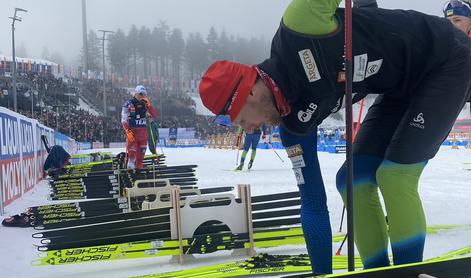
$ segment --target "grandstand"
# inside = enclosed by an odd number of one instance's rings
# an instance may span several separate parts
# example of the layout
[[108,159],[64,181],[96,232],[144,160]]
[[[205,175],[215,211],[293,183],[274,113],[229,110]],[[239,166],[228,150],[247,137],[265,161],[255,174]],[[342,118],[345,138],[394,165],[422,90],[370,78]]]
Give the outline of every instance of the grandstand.
[[[16,57],[17,65],[17,73],[36,73],[40,75],[46,75],[51,74],[55,77],[65,77],[65,66],[47,60],[41,59],[26,58]],[[0,76],[11,76],[12,57],[8,56],[0,55]]]
[[[112,142],[124,142],[124,135],[121,127],[120,118],[121,105],[131,96],[132,88],[126,87],[130,85],[111,79],[106,85],[108,117],[103,117],[103,81],[96,79],[80,79],[70,74],[63,65],[40,59],[18,58],[18,80],[17,87],[19,112],[29,117],[34,117],[47,126],[51,127],[81,142],[95,142],[104,140],[106,145]],[[173,80],[162,80],[147,85],[150,99],[159,113],[158,123],[160,128],[195,128],[195,139],[205,140],[214,134],[224,134],[228,132],[234,132],[235,128],[219,126],[213,123],[213,115],[202,103],[198,93],[198,80],[182,81],[181,90],[186,93],[176,92],[170,87],[161,84],[174,84]],[[10,71],[11,63],[11,57],[0,55],[0,106],[12,109],[13,103],[11,92],[12,83]],[[329,135],[334,129],[344,130],[344,109],[324,120],[321,126]],[[374,100],[374,96],[370,96],[365,99],[362,120]],[[469,118],[470,106],[465,106],[458,119]],[[353,107],[354,115],[354,122],[358,120],[360,105],[356,103]],[[463,121],[457,122],[456,128],[461,129],[462,123],[468,123],[470,119]]]

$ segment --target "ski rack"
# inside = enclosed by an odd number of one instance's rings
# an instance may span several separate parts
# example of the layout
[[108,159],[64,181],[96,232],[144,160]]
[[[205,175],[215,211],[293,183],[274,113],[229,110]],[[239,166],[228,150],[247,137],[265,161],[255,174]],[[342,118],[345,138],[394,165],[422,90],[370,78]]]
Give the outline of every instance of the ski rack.
[[[157,194],[156,190],[172,186],[169,179],[145,179],[141,180],[136,180],[134,183],[133,187],[128,188],[124,188],[124,196],[128,198],[129,202],[131,197],[136,197],[140,196]],[[165,185],[163,186],[147,187],[143,188],[139,187],[140,186],[138,185],[144,183],[165,183]]]
[[[168,208],[172,207],[172,202],[171,197],[168,201],[164,201],[161,199],[162,195],[171,195],[171,189],[175,186],[171,186],[170,179],[148,179],[144,180],[139,180],[135,181],[133,187],[129,188],[124,188],[123,197],[126,198],[128,204],[131,204],[131,197],[140,197],[150,195],[155,195],[156,197],[154,201],[148,201],[144,200],[141,205],[141,210],[146,210],[162,208]],[[141,188],[142,187],[137,186],[142,183],[165,183],[165,185],[161,186]],[[199,189],[184,189],[183,192],[186,193],[193,193],[199,196],[201,195]],[[131,206],[129,206],[129,212],[136,211]]]
[[238,188],[237,186],[239,196],[243,201],[245,205],[245,215],[247,230],[249,237],[249,244],[248,255],[250,256],[254,256],[255,254],[254,245],[253,228],[252,209],[251,194],[251,190],[250,185],[246,184],[242,185],[238,185]]
[[[157,192],[152,193],[156,195],[156,199],[153,201],[148,201],[144,200],[141,205],[141,210],[145,210],[156,209],[167,207],[171,207],[171,198],[169,201],[165,201],[160,198],[164,195],[170,195],[171,193],[171,189],[175,186],[163,186],[165,187],[157,188]],[[180,189],[181,193],[193,193],[198,196],[201,196],[201,193],[199,189]]]
[[[142,205],[141,210],[145,210],[163,208],[172,207],[172,198],[168,201],[162,201],[161,198],[162,195],[171,195],[171,191],[175,186],[171,185],[170,179],[147,179],[143,180],[139,180],[135,181],[133,187],[129,188],[124,188],[124,197],[127,198],[128,204],[131,204],[131,197],[140,197],[148,195],[156,195],[156,199],[152,202],[148,201],[143,201]],[[161,186],[141,188],[142,187],[137,186],[142,183],[165,183],[165,185]],[[198,189],[186,189],[182,191],[185,193],[194,193],[198,196],[202,195]],[[130,211],[136,211],[129,207]]]
[[177,187],[173,186],[173,187],[170,192],[171,192],[172,209],[170,211],[171,217],[172,215],[172,211],[175,215],[175,228],[171,225],[171,230],[173,233],[174,229],[176,230],[176,231],[179,244],[179,252],[178,259],[180,264],[183,264],[183,241],[181,213],[180,202],[180,189]]
[[[179,249],[178,262],[181,264],[193,256],[183,254],[183,239],[193,237],[196,230],[201,224],[205,223],[202,216],[207,215],[209,210],[212,214],[211,220],[218,220],[213,217],[219,217],[219,221],[227,225],[233,233],[247,233],[249,240],[249,247],[247,251],[248,255],[252,257],[255,253],[254,246],[254,240],[253,231],[251,195],[250,185],[238,185],[237,189],[239,197],[242,202],[237,203],[234,194],[219,194],[216,196],[195,196],[187,197],[183,202],[183,206],[181,205],[180,196],[180,188],[172,185],[171,193],[172,207],[170,210],[170,222],[171,238],[179,240]],[[231,201],[229,205],[218,206],[217,209],[213,206],[207,207],[191,207],[192,204],[200,202],[209,201],[216,198],[220,200],[225,198]]]
[[[249,240],[249,247],[247,252],[250,257],[255,254],[254,246],[251,192],[250,185],[246,184],[237,186],[238,197],[242,202],[237,202],[234,194],[217,194],[203,197],[197,189],[192,189],[183,191],[177,186],[171,185],[169,179],[148,179],[135,181],[133,187],[124,189],[124,194],[130,205],[132,197],[151,195],[156,195],[156,199],[153,202],[143,201],[141,210],[155,209],[167,207],[170,207],[170,222],[171,238],[179,241],[179,254],[177,260],[182,265],[184,261],[184,257],[191,258],[183,253],[183,239],[193,237],[195,232],[200,225],[208,221],[212,221],[216,220],[227,225],[233,233],[247,233]],[[192,207],[192,204],[212,201],[214,200],[228,200],[230,204],[218,206],[216,210],[214,206],[202,207]],[[144,183],[165,183],[164,186],[141,188],[138,185]],[[181,192],[188,193],[196,193],[196,196],[187,196],[183,201],[181,198]],[[161,195],[170,195],[170,201],[164,201],[161,200]]]

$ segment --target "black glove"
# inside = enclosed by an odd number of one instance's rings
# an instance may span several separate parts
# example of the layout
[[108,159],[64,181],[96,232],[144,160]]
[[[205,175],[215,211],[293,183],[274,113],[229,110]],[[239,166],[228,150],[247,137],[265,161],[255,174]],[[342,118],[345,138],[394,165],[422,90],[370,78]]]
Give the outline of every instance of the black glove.
[[369,8],[377,8],[378,6],[376,0],[353,0],[353,6],[356,8],[364,8],[368,7]]

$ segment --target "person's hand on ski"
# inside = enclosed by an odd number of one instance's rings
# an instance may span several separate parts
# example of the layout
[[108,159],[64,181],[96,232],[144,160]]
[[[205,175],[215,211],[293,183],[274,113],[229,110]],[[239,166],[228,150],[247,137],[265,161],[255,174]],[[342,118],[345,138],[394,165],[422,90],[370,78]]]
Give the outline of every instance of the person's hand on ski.
[[126,135],[126,138],[128,142],[134,142],[135,140],[134,132],[130,129],[126,129],[125,131]]

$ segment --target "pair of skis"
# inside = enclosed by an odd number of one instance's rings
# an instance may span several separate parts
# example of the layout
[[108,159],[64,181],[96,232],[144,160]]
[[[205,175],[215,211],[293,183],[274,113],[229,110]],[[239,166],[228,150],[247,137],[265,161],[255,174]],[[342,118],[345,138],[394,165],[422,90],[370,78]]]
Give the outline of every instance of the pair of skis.
[[[182,278],[197,277],[201,278],[206,277],[216,278],[231,277],[250,277],[262,275],[275,275],[307,271],[311,271],[311,265],[307,254],[295,255],[275,255],[261,254],[245,260],[197,268],[178,271],[160,274],[152,274],[138,277],[143,278]],[[348,265],[346,256],[333,256],[333,270],[347,269]],[[359,268],[362,267],[360,257],[355,257],[355,266]]]
[[[98,200],[83,201],[70,203],[66,203],[54,205],[49,205],[29,208],[27,212],[30,217],[30,224],[33,226],[46,226],[50,224],[80,219],[88,217],[93,217],[111,214],[123,213],[130,212],[129,208],[131,207],[136,210],[141,208],[143,201],[149,197],[145,196],[140,197],[133,197],[130,204],[126,198],[117,198]],[[197,189],[191,188],[191,190],[187,187],[184,186],[179,188],[182,190],[181,195],[183,199],[189,196],[193,196],[197,194],[203,195],[229,192],[233,191],[234,187],[223,187],[203,189]]]
[[[86,262],[91,261],[105,261],[135,258],[144,258],[166,256],[175,256],[180,254],[179,241],[170,239],[160,239],[154,240],[97,246],[91,247],[73,248],[46,252],[41,254],[43,258],[33,261],[33,265],[57,265]],[[188,239],[183,239],[183,254],[204,254],[224,250],[230,250],[244,248],[249,248],[249,237],[247,233],[234,234],[229,232],[219,232],[221,233],[206,234],[198,235]],[[290,244],[304,244],[303,230],[299,227],[292,227],[290,228],[275,228],[259,230],[254,233],[254,247],[259,248],[264,248],[273,247]]]
[[[41,240],[41,250],[52,250],[81,247],[111,244],[170,237],[170,207],[163,208],[91,217],[46,225],[35,227],[37,229],[58,229],[60,230],[45,231],[33,234],[33,237]],[[276,194],[257,196],[252,197],[252,211],[253,225],[254,229],[288,225],[295,225],[300,223],[299,208],[289,208],[300,205],[299,192],[289,192]],[[216,207],[230,203],[230,199],[224,198],[192,204],[192,207]],[[199,234],[206,234],[223,231],[225,225],[206,224],[199,227]]]
[[[125,213],[119,213],[89,217],[63,222],[45,224],[36,226],[35,229],[41,230],[50,229],[57,229],[70,228],[79,226],[99,224],[115,221],[126,221],[143,217],[155,216],[161,214],[168,213],[169,208],[165,208],[161,209],[157,209],[140,211],[136,211]],[[280,193],[274,194],[256,196],[252,196],[253,210],[269,210],[283,207],[298,206],[300,205],[299,192],[295,191],[295,192]],[[102,201],[93,201],[80,202],[80,206],[88,204],[88,202],[93,202],[98,204]],[[217,202],[213,202],[213,205],[223,204],[227,202],[224,200]],[[70,206],[74,206],[78,203],[71,203]],[[111,199],[105,202],[115,202]],[[209,191],[212,189],[205,189]]]
[[[115,198],[124,187],[129,187],[135,180],[146,179],[170,179],[171,184],[177,184],[183,186],[192,186],[196,185],[197,180],[194,176],[194,169],[197,165],[181,165],[183,166],[161,167],[156,167],[153,171],[150,169],[135,171],[114,171],[117,173],[98,175],[83,175],[79,177],[65,177],[52,182],[50,184],[52,191],[50,199],[55,200],[65,200],[91,198]],[[154,183],[142,184],[141,187],[152,187],[159,186]]]
[[[355,271],[339,274],[326,275],[321,277],[328,278],[342,277],[361,278],[373,278],[377,277],[392,278],[413,278],[422,277],[418,274],[424,274],[423,277],[434,277],[441,278],[441,277],[452,278],[466,278],[471,277],[471,247],[468,247],[461,249],[424,262],[401,265],[385,267],[373,269]],[[294,278],[317,277],[310,272],[306,273],[284,276],[284,278]]]
[[[101,172],[107,171],[126,168],[124,167],[125,157],[125,153],[121,153],[109,160],[100,161],[96,162],[91,162],[75,165],[71,165],[66,167],[68,174],[79,174],[87,172],[94,172],[103,171]],[[165,155],[147,155],[144,159],[144,165],[147,166],[156,164],[160,165],[165,163]]]
[[[471,247],[460,249],[425,262],[400,266],[394,266],[376,269],[321,276],[314,276],[311,271],[311,267],[309,258],[306,254],[296,255],[273,255],[261,254],[245,260],[189,269],[165,273],[139,276],[139,278],[171,278],[207,277],[216,278],[239,277],[249,277],[261,275],[288,275],[283,277],[297,278],[308,277],[322,277],[326,278],[341,277],[364,278],[374,278],[378,277],[391,278],[417,278],[419,274],[424,273],[437,277],[458,278],[471,277]],[[348,265],[346,256],[333,256],[333,270],[346,269]],[[355,268],[362,268],[360,257],[354,257]],[[299,274],[289,275],[291,273],[298,273],[300,272],[309,272]]]

